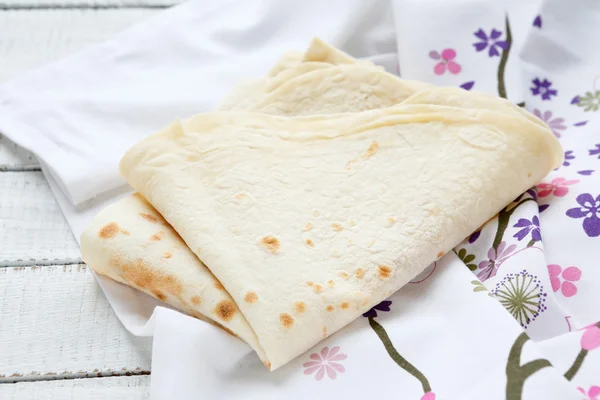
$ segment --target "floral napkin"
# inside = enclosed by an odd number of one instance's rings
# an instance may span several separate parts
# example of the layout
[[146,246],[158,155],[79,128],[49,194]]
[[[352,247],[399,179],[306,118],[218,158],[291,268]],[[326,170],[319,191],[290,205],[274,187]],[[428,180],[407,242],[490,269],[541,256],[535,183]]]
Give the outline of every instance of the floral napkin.
[[[600,140],[597,135],[600,124],[600,87],[596,87],[600,71],[600,57],[595,49],[596,38],[600,32],[600,4],[592,1],[574,1],[546,0],[542,2],[486,1],[422,2],[397,0],[395,4],[401,70],[404,77],[428,81],[441,85],[459,86],[467,90],[481,90],[506,98],[526,108],[549,125],[565,149],[565,160],[562,167],[554,171],[541,183],[522,195],[455,249],[456,254],[474,274],[473,286],[476,291],[488,290],[518,322],[530,338],[537,342],[567,381],[572,381],[584,398],[600,398],[600,355],[591,352],[600,346],[600,301],[597,296],[600,285],[600,272],[597,267],[600,250],[600,181],[595,177],[600,151]],[[401,40],[403,35],[424,38],[418,42],[419,50]],[[410,24],[409,20],[424,21],[424,27]],[[408,46],[412,52],[402,51]]]

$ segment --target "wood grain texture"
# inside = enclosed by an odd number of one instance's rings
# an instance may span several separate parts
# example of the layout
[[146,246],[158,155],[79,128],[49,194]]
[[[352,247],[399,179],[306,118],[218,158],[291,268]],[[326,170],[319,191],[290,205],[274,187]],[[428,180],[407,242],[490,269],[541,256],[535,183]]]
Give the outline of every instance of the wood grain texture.
[[39,263],[66,263],[81,262],[80,251],[71,231],[54,198],[48,185],[41,172],[0,172],[0,266],[23,265]]
[[27,150],[15,144],[0,134],[0,171],[12,171],[35,170],[39,170],[39,166],[33,154]]
[[0,385],[0,399],[20,399],[35,400],[39,399],[56,400],[78,400],[82,399],[93,400],[137,400],[148,399],[150,394],[150,376],[133,376],[131,377],[114,377],[91,379],[80,379],[18,383],[9,385]]
[[139,374],[151,370],[151,338],[134,337],[123,328],[86,265],[75,265],[35,267],[12,267],[0,268],[0,355],[0,382],[12,382],[22,380],[77,377],[132,373]]

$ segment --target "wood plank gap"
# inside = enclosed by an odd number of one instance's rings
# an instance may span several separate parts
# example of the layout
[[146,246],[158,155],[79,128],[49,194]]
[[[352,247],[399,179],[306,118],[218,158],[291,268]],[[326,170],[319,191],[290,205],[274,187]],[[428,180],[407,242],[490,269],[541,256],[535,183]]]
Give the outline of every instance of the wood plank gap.
[[27,268],[43,267],[52,266],[75,265],[80,265],[87,269],[87,265],[83,262],[81,258],[76,258],[74,259],[59,259],[49,260],[45,259],[37,260],[8,260],[0,261],[0,268],[16,268],[20,267]]
[[66,371],[62,373],[47,373],[42,375],[34,372],[28,375],[14,374],[8,377],[0,376],[0,384],[10,384],[20,382],[29,382],[48,381],[72,379],[117,377],[124,376],[130,376],[151,375],[151,371],[147,370],[138,369],[132,370],[128,370],[126,369],[114,371],[106,371],[102,372],[97,370],[90,372],[68,372]]
[[33,164],[31,165],[0,165],[0,172],[22,172],[41,171],[41,167],[39,165]]

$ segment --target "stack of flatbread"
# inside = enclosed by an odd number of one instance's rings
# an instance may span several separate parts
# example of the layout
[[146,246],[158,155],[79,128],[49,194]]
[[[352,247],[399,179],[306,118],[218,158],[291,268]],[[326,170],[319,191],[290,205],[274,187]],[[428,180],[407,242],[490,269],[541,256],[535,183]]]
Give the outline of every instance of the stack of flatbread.
[[120,171],[137,193],[104,209],[82,234],[82,258],[98,273],[142,291],[190,315],[216,324],[248,343],[271,371],[280,367],[346,325],[404,285],[562,162],[563,152],[552,132],[537,118],[506,101],[492,96],[399,79],[371,63],[356,60],[315,38],[305,53],[293,52],[285,55],[266,77],[241,84],[223,102],[219,110],[176,121],[132,147],[121,160]]

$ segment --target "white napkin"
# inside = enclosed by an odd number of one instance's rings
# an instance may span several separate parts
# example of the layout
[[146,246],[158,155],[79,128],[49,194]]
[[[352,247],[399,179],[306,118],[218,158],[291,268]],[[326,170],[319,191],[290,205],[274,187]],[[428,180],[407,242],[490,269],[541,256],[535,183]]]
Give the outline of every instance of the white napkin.
[[[0,131],[41,157],[43,169],[77,238],[95,210],[125,193],[115,169],[118,159],[130,144],[177,117],[211,109],[238,79],[263,75],[284,50],[304,48],[314,34],[358,57],[369,57],[395,71],[395,44],[392,16],[396,19],[401,72],[408,78],[497,93],[500,54],[506,34],[504,12],[508,8],[514,40],[503,76],[509,99],[534,105],[535,96],[528,89],[531,78],[521,67],[517,56],[522,47],[539,46],[530,32],[536,16],[536,2],[491,2],[484,0],[396,0],[392,11],[387,1],[365,2],[358,0],[331,2],[225,1],[193,1],[170,10],[103,44],[0,87]],[[247,346],[207,324],[159,306],[153,299],[106,279],[98,279],[120,319],[133,334],[153,335],[152,399],[177,398],[360,398],[368,396],[389,397],[391,393],[413,399],[578,399],[592,390],[591,372],[600,365],[595,327],[571,334],[581,339],[581,347],[559,349],[560,341],[546,340],[541,346],[528,339],[515,319],[488,293],[485,284],[496,294],[515,282],[524,282],[536,293],[545,293],[545,309],[526,325],[533,338],[541,339],[584,326],[597,312],[592,294],[587,296],[588,306],[578,303],[571,327],[560,310],[566,308],[557,296],[574,272],[564,273],[572,250],[558,246],[565,254],[558,277],[547,273],[544,244],[534,239],[533,217],[544,218],[555,208],[557,213],[578,204],[569,196],[567,203],[538,214],[534,202],[528,199],[511,217],[503,239],[505,246],[490,250],[499,223],[491,222],[458,255],[482,277],[483,285],[452,252],[385,302],[278,371],[269,373]],[[542,26],[562,33],[579,20],[600,21],[600,15],[570,6],[567,23],[560,23],[564,10],[551,8],[561,0],[548,0],[542,9]],[[549,348],[554,358],[573,369],[578,351],[587,357],[570,382],[562,376],[565,370],[551,367],[545,359]],[[593,243],[583,242],[577,261],[589,265],[598,258],[589,251]],[[578,234],[584,217],[567,220]],[[546,57],[530,64],[552,71]],[[592,48],[596,36],[591,35],[579,49]],[[582,57],[576,53],[565,65],[576,65]],[[586,145],[577,151],[577,161],[587,153]],[[582,86],[572,90],[583,97],[586,89]],[[524,239],[513,236],[525,228]],[[579,104],[568,107],[583,113]],[[507,307],[516,298],[509,293]],[[593,31],[584,24],[583,35]],[[485,278],[486,271],[497,275]],[[585,285],[578,284],[581,296]]]
[[[124,184],[115,167],[127,148],[142,138],[164,126],[177,117],[183,117],[210,110],[241,79],[263,76],[285,51],[305,48],[312,37],[317,36],[361,56],[394,52],[393,28],[390,23],[378,26],[381,1],[340,0],[324,2],[309,0],[300,2],[223,0],[191,1],[167,11],[118,35],[113,39],[0,86],[0,127],[11,139],[34,152],[48,167],[56,182],[75,206]],[[353,39],[357,28],[365,30],[365,34]]]

